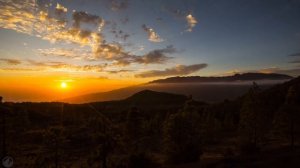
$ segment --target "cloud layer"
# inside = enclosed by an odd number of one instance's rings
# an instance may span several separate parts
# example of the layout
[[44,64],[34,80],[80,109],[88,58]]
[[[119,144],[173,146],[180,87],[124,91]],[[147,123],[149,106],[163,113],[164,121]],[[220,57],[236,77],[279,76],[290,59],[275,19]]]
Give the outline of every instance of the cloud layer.
[[2,58],[0,58],[0,62],[4,62],[10,65],[16,65],[21,64],[21,61],[20,61],[16,59]]
[[[152,64],[166,64],[175,57],[171,56],[178,51],[171,45],[164,48],[160,48],[151,50],[146,53],[139,51],[139,54],[135,54],[131,51],[126,50],[126,46],[122,42],[108,41],[103,34],[108,28],[115,38],[122,39],[126,41],[131,35],[122,31],[114,21],[109,21],[97,15],[83,11],[76,11],[68,8],[59,3],[52,4],[45,1],[27,0],[22,1],[8,0],[0,0],[0,27],[33,36],[54,43],[63,44],[61,48],[57,48],[35,49],[36,53],[46,57],[47,61],[43,61],[39,62],[31,59],[24,60],[0,59],[0,61],[10,65],[19,65],[15,69],[47,69],[57,70],[94,71],[98,72],[107,70],[108,73],[119,72],[126,72],[124,71],[109,71],[119,66],[128,66],[132,64],[139,64],[143,65]],[[163,70],[157,70],[149,71],[136,75],[138,77],[161,76],[178,75],[184,75],[189,74],[206,67],[206,64],[197,64],[195,65],[181,65]],[[155,43],[164,41],[154,29],[143,24],[142,29],[148,34],[148,40]],[[128,8],[129,0],[114,0],[109,2],[113,11],[118,11]],[[188,31],[192,31],[197,23],[196,18],[190,14],[185,17],[188,24]],[[56,57],[62,57],[66,59],[77,59],[91,62],[75,63],[66,63],[62,61],[51,61]],[[70,44],[75,48],[63,48]],[[129,18],[125,18],[124,24],[128,22]],[[27,68],[31,66],[34,68]]]
[[166,70],[156,70],[146,71],[136,75],[136,77],[146,78],[151,77],[158,77],[171,76],[184,75],[188,75],[198,71],[207,67],[208,65],[204,63],[203,64],[185,65],[179,65],[175,67],[164,69]]

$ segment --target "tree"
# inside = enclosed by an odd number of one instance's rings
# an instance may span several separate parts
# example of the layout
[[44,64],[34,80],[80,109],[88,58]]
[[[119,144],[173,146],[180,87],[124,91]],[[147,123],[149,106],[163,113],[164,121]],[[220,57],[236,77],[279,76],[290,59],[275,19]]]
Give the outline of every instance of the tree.
[[2,158],[6,156],[6,117],[5,115],[6,111],[5,113],[6,109],[3,107],[1,106],[3,106],[2,99],[3,99],[0,95],[0,110],[2,117],[1,121],[2,121],[1,127],[2,125],[1,131],[2,129],[1,133],[2,131],[2,139],[1,137],[2,145],[1,143],[2,149],[1,158]]
[[64,133],[65,132],[64,128],[59,126],[54,126],[56,127],[49,127],[46,131],[45,129],[44,137],[44,141],[46,148],[44,161],[45,162],[40,164],[52,165],[56,168],[62,167],[61,166],[61,164],[59,158],[62,158],[64,144],[66,143],[66,139]]
[[140,110],[138,108],[134,107],[132,108],[131,108],[127,115],[126,127],[126,131],[128,139],[128,140],[133,143],[130,146],[132,145],[134,149],[135,150],[139,149],[138,148],[139,143],[142,138],[143,134],[143,117]]
[[265,133],[267,132],[267,122],[266,122],[268,117],[264,108],[263,102],[260,98],[259,95],[261,91],[261,90],[258,85],[254,82],[253,81],[253,86],[250,88],[248,93],[243,103],[240,114],[239,131],[242,144],[242,150],[248,150],[244,152],[252,152],[257,150],[260,142],[261,143],[263,141]]
[[281,106],[275,115],[273,125],[274,123],[274,128],[273,133],[275,133],[276,137],[283,139],[288,139],[291,147],[293,150],[295,143],[295,137],[298,129],[300,125],[299,124],[299,108],[297,104],[297,94],[296,87],[292,86],[288,88],[288,92],[287,92],[284,104]]
[[202,153],[201,146],[201,142],[198,124],[200,124],[196,121],[200,118],[192,106],[191,105],[191,99],[186,104],[183,110],[178,113],[173,114],[165,121],[164,128],[164,149],[167,159],[168,163],[185,163],[190,162],[197,161]]

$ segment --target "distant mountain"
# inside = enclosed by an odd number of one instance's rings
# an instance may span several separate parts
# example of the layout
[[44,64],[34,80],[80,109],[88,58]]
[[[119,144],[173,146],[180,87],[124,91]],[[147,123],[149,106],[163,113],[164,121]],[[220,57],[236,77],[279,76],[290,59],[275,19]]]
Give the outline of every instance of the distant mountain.
[[[234,99],[238,97],[247,92],[249,88],[252,84],[252,81],[256,81],[263,89],[271,86],[275,84],[281,83],[292,78],[292,77],[286,75],[278,74],[269,74],[249,73],[244,74],[237,74],[232,76],[220,77],[201,77],[197,76],[187,77],[175,77],[153,81],[149,83],[113,90],[108,92],[104,92],[88,94],[70,98],[62,100],[62,101],[70,103],[84,103],[117,100],[125,99],[129,96],[144,90],[150,90],[160,92],[164,92],[183,95],[188,96],[192,95],[194,99],[206,102],[215,102],[222,101],[225,99]],[[147,94],[146,91],[139,94]]]
[[164,79],[155,80],[149,83],[190,83],[209,82],[227,82],[244,81],[248,81],[267,80],[283,80],[292,79],[293,77],[287,75],[281,74],[269,73],[271,74],[259,73],[246,73],[242,74],[236,74],[232,76],[216,77],[202,77],[198,76],[178,77],[172,77]]
[[143,90],[125,99],[125,101],[129,102],[133,102],[139,104],[149,103],[149,102],[153,104],[173,104],[185,102],[187,100],[187,96],[175,94],[162,92],[158,92],[149,90]]

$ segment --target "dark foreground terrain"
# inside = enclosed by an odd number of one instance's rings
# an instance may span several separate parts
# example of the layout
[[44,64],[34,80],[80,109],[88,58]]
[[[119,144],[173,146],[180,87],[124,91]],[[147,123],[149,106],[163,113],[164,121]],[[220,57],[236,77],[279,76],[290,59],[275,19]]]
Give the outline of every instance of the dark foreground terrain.
[[264,90],[255,83],[250,87],[248,92],[234,100],[227,100],[211,104],[194,100],[192,97],[146,90],[139,92],[123,100],[80,104],[71,104],[55,102],[51,103],[1,103],[1,156],[12,156],[14,160],[14,167],[29,168],[33,167],[42,168],[55,167],[94,168],[98,167],[107,168],[141,168],[176,167],[180,168],[211,167],[224,168],[239,167],[243,168],[264,167],[300,167],[300,150],[299,146],[300,126],[300,77]]

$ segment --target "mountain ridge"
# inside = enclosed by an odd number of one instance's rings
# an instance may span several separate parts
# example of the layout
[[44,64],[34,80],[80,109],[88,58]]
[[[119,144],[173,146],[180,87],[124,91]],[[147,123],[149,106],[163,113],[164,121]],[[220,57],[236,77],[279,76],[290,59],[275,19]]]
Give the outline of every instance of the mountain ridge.
[[225,82],[244,81],[263,80],[283,80],[290,79],[294,78],[288,75],[273,73],[248,73],[238,74],[239,73],[230,76],[214,77],[189,76],[185,77],[176,76],[178,77],[171,77],[163,79],[160,79],[149,82],[150,83],[181,83],[196,82],[194,83],[201,82]]
[[[151,90],[160,92],[164,92],[183,95],[193,95],[194,98],[201,101],[210,102],[214,102],[221,101],[225,99],[233,99],[241,95],[247,91],[251,85],[253,81],[258,81],[259,85],[263,85],[263,88],[271,86],[271,85],[283,82],[285,80],[292,79],[292,77],[287,75],[279,74],[266,74],[258,75],[258,73],[248,73],[246,74],[237,74],[232,76],[222,77],[179,77],[179,78],[184,80],[186,82],[168,82],[167,83],[165,79],[161,79],[166,82],[151,82],[147,83],[118,89],[106,92],[101,92],[82,95],[61,100],[61,101],[71,103],[84,103],[105,101],[118,100],[126,99],[127,97],[143,90]],[[208,82],[194,82],[188,81],[185,79],[195,79],[204,79]],[[271,83],[264,84],[259,82],[266,80],[271,80]],[[212,81],[219,85],[211,85]],[[177,77],[167,78],[168,79],[177,79]],[[249,80],[238,80],[239,79],[247,79]],[[246,81],[250,82],[242,83]],[[250,80],[251,79],[257,79],[255,80]]]

